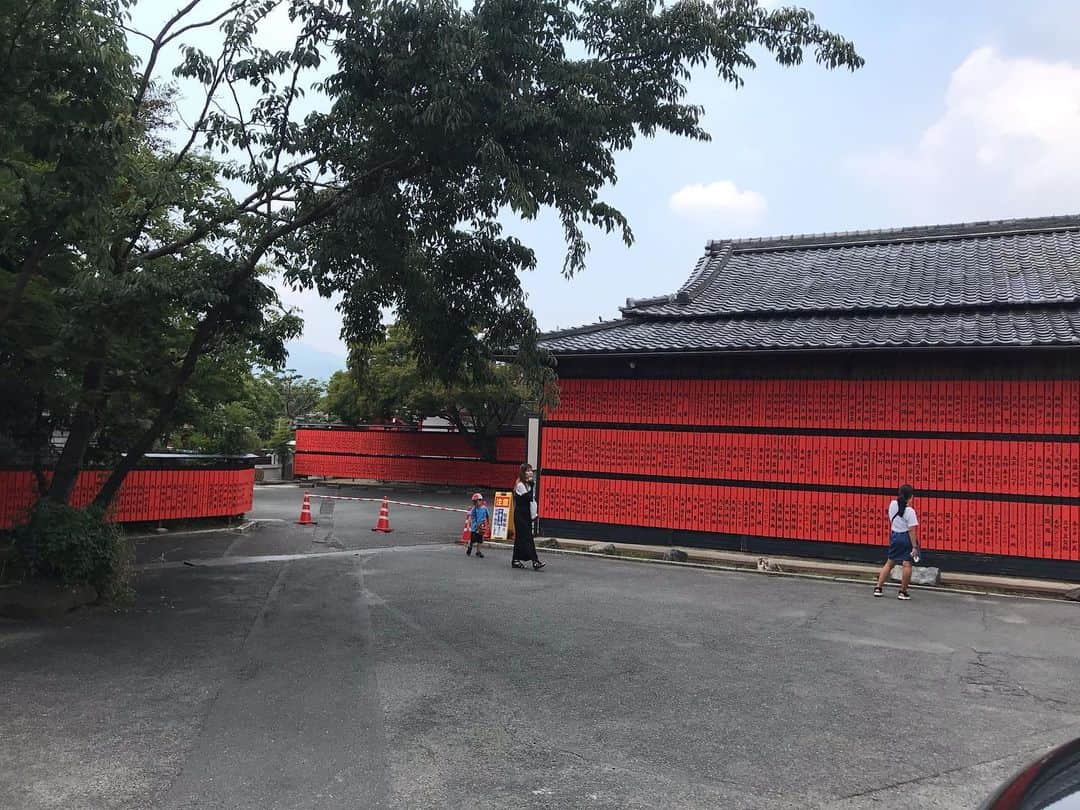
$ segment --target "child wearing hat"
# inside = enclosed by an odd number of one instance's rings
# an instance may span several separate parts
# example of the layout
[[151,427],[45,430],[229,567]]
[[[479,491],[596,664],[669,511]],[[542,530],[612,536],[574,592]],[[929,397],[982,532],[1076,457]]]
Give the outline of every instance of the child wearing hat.
[[485,526],[489,518],[489,512],[483,497],[480,493],[474,493],[472,497],[472,506],[469,512],[470,541],[466,550],[467,555],[471,555],[475,544],[477,558],[484,558],[480,548],[483,541],[483,534]]

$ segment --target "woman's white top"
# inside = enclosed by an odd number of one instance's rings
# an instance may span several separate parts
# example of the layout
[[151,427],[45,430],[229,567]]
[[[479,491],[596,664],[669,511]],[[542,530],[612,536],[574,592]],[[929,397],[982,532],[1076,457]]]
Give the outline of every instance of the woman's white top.
[[[532,496],[532,492],[530,488],[526,486],[523,482],[518,481],[514,489],[515,494],[519,496],[528,494]],[[536,520],[538,513],[538,506],[534,496],[530,498],[530,520]]]

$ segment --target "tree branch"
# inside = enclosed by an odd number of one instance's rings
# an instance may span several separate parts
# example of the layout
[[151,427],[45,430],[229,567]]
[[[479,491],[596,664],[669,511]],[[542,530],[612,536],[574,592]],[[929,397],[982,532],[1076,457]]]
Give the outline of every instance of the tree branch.
[[143,32],[126,25],[120,22],[119,26],[124,32],[144,38],[153,45],[156,44],[154,38]]
[[174,32],[163,40],[162,45],[166,45],[185,33],[200,28],[207,27],[216,23],[223,19],[230,14],[242,9],[246,4],[246,0],[243,0],[226,9],[213,18],[199,23],[190,24]]
[[137,112],[144,102],[146,93],[148,89],[161,51],[165,44],[165,38],[172,27],[181,19],[189,13],[199,4],[202,0],[191,0],[186,6],[177,11],[175,15],[168,21],[155,38],[147,61],[147,65],[144,71],[137,90],[133,98],[133,108]]
[[272,174],[276,175],[278,171],[281,157],[285,147],[285,135],[288,125],[288,120],[292,102],[295,96],[299,73],[301,69],[298,53],[299,41],[294,47],[294,56],[295,64],[287,94],[285,104],[280,116],[280,121],[278,129],[278,144],[273,164]]
[[0,317],[0,325],[6,323],[15,312],[29,283],[38,270],[41,260],[48,251],[50,240],[42,238],[35,241],[25,257],[14,284],[7,297],[4,310]]
[[[244,213],[250,213],[247,207],[257,202],[260,206],[267,194],[272,194],[279,183],[270,187],[258,189],[237,205],[192,230],[188,235],[172,242],[141,253],[132,258],[128,265],[144,263],[160,257],[173,254],[198,241],[208,234],[216,227],[227,222]],[[354,197],[363,189],[357,188],[353,190],[341,190],[333,200],[333,204],[328,207],[325,203],[312,209],[312,211],[299,217],[293,222],[284,224],[268,233],[275,234],[266,248],[279,238],[303,227],[331,212],[346,200]],[[355,181],[356,186],[360,186],[390,169],[402,164],[402,158],[392,158],[371,169]],[[316,155],[292,165],[288,171],[291,172],[322,159]],[[407,177],[407,172],[402,171],[401,178]],[[316,212],[316,217],[309,216]]]
[[[223,77],[231,65],[236,49],[225,46],[218,58],[213,79],[207,90],[204,105],[191,130],[189,139],[175,156],[167,173],[175,172],[192,148],[207,120],[210,107]],[[145,208],[139,220],[132,231],[126,245],[119,258],[119,264],[124,264],[144,232],[152,212],[158,207],[164,193],[164,186],[162,186]]]
[[[244,121],[243,110],[233,82],[231,77],[226,76],[226,84],[229,89],[237,109],[238,120],[241,126],[246,131],[249,125]],[[251,147],[250,139],[245,139],[244,145],[250,160],[250,165],[253,169],[258,166],[258,162]],[[274,174],[278,171],[276,164]]]
[[32,13],[39,4],[41,0],[36,0],[26,4],[23,15],[14,28],[11,35],[11,41],[7,56],[6,72],[10,74],[16,47],[27,23]]

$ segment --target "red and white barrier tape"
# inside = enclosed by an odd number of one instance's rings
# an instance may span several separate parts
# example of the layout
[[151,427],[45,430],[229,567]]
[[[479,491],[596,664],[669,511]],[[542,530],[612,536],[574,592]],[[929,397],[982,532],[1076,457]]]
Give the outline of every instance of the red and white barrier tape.
[[[462,513],[468,513],[468,509],[421,504],[391,500],[387,500],[388,504],[400,506],[442,511]],[[319,499],[343,501],[356,501],[382,503],[382,498],[338,496],[316,494],[312,493],[308,495],[312,499]]]

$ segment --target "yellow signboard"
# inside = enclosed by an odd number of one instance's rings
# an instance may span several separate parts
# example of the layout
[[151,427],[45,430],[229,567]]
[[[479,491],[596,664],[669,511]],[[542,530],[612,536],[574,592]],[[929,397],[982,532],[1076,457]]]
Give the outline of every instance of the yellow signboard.
[[493,502],[491,540],[506,540],[511,535],[513,501],[512,492],[495,492]]

